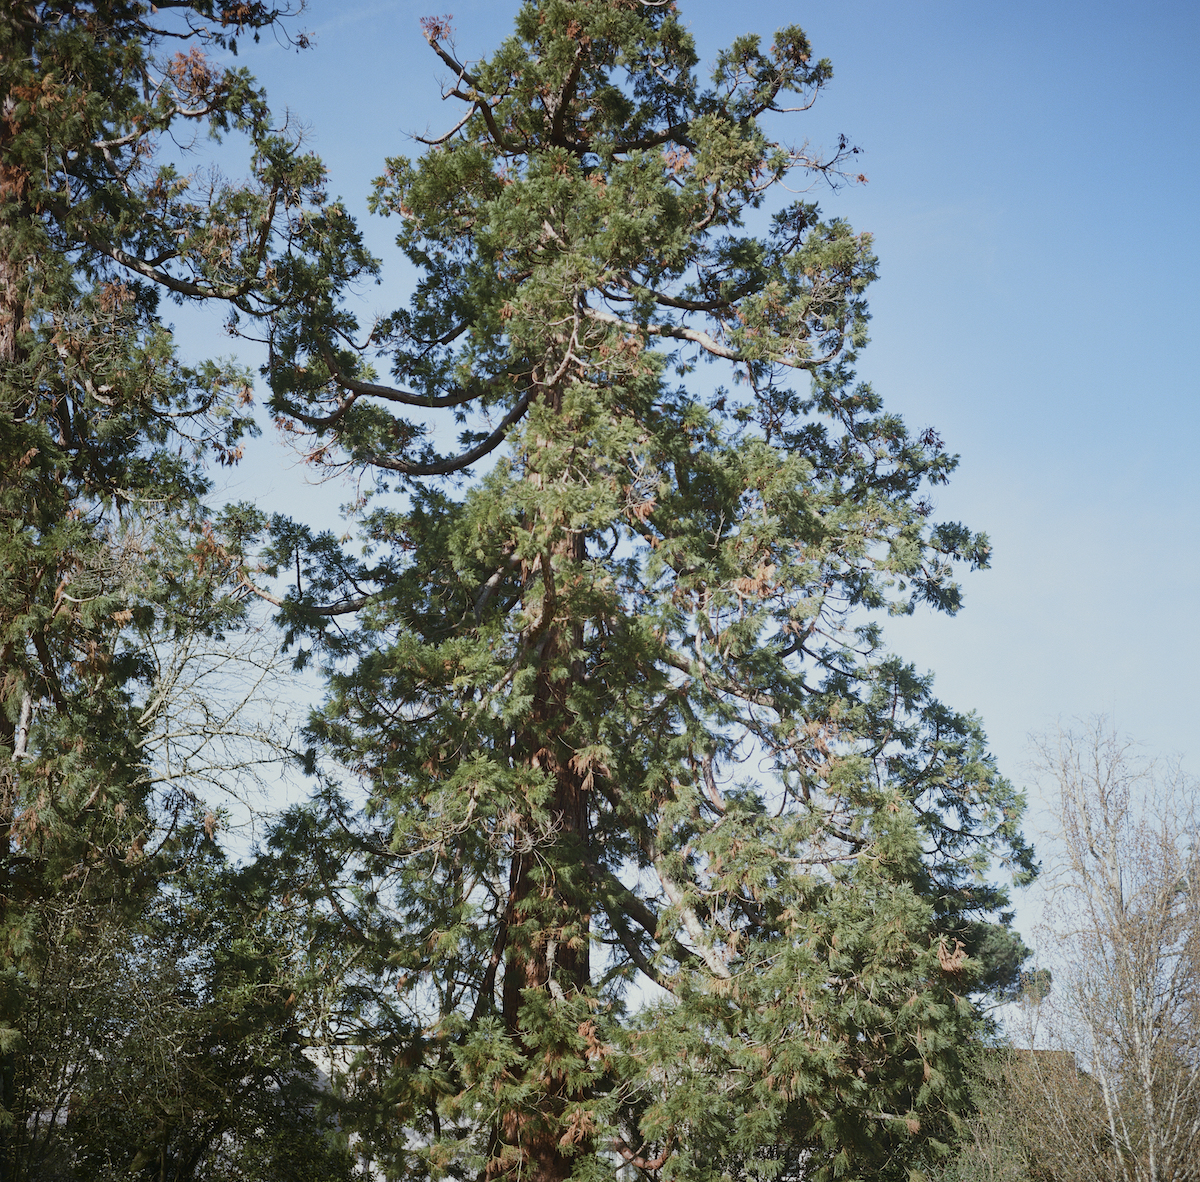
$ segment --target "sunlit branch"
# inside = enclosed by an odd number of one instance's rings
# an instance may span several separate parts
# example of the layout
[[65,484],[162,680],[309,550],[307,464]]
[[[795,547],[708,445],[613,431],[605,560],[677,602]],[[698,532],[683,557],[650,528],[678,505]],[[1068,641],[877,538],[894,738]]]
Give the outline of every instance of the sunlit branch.
[[583,308],[583,314],[590,319],[619,327],[632,334],[644,333],[650,335],[689,341],[698,345],[710,355],[735,362],[764,361],[792,368],[807,370],[817,369],[835,359],[840,351],[840,347],[817,359],[808,359],[782,354],[773,353],[766,357],[760,358],[722,344],[708,333],[681,325],[665,324],[653,324],[641,325],[597,309]]

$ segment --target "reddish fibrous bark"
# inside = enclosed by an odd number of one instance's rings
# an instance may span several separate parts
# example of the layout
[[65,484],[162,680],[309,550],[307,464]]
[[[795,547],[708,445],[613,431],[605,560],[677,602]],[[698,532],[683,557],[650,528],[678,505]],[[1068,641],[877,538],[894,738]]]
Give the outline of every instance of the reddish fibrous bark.
[[[529,989],[546,989],[555,1005],[585,991],[590,984],[589,915],[587,906],[553,877],[556,858],[539,856],[536,835],[529,833],[530,849],[515,849],[510,869],[510,911],[502,990],[502,1013],[507,1034],[523,1049],[522,994]],[[544,618],[554,610],[555,565],[578,563],[585,555],[582,535],[568,533],[542,565],[543,597],[541,605],[540,666],[528,726],[518,744],[518,757],[530,768],[553,778],[550,840],[560,857],[575,845],[585,848],[588,838],[588,792],[564,734],[572,718],[567,700],[570,678],[553,678],[552,671],[582,646],[580,626]],[[541,1096],[538,1112],[511,1110],[501,1118],[500,1151],[489,1165],[490,1178],[515,1173],[534,1182],[558,1182],[570,1176],[574,1153],[568,1155],[561,1133],[561,1116],[572,1097],[563,1071],[550,1068],[543,1057],[537,1089]],[[513,936],[512,931],[531,910],[539,919],[533,940]],[[563,1058],[577,1054],[576,1048],[564,1046],[559,1052]],[[574,677],[583,671],[573,666]]]

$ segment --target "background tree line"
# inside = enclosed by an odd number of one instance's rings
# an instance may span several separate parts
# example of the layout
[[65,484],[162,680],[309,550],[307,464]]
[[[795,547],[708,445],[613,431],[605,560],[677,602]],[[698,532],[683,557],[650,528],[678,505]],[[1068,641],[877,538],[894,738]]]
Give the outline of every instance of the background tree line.
[[[929,680],[883,649],[878,613],[959,608],[953,564],[987,565],[987,538],[933,518],[928,495],[956,466],[934,431],[913,435],[854,371],[875,264],[870,239],[790,190],[854,180],[854,148],[842,139],[827,156],[789,147],[779,128],[813,105],[832,73],[797,27],[737,41],[704,76],[675,5],[589,0],[531,2],[493,58],[459,62],[447,19],[423,24],[457,113],[417,160],[387,159],[374,198],[419,276],[410,305],[363,324],[352,291],[378,271],[347,211],[326,199],[322,165],[278,129],[247,72],[218,64],[248,34],[290,35],[292,13],[260,3],[4,3],[0,7],[0,494],[4,555],[0,600],[2,997],[0,1171],[7,1178],[348,1178],[361,1154],[391,1176],[893,1177],[997,1166],[988,1137],[1016,1147],[1004,1167],[1060,1172],[979,1096],[1052,1059],[997,1065],[986,999],[1015,995],[1026,954],[993,867],[1032,877],[1020,795],[996,770],[979,723],[934,699]],[[1195,1119],[1193,1012],[1143,1014],[1139,1067],[1128,1057],[1118,1001],[1085,1029],[1089,1077],[1056,1082],[1079,1154],[1127,1177],[1179,1176],[1190,1141],[1163,1117]],[[271,412],[313,463],[357,477],[356,546],[246,505],[214,507],[209,476],[253,430],[250,375],[232,363],[182,361],[159,311],[162,297],[221,306],[233,331],[266,343]],[[222,793],[281,759],[315,777],[311,802],[276,819],[256,858],[234,866],[221,850]],[[269,673],[250,604],[272,604],[283,647],[320,664],[328,694],[298,740],[258,721],[251,699]],[[1159,895],[1171,967],[1190,965],[1190,849],[1177,826],[1161,840],[1183,860]],[[237,135],[249,150],[246,180],[187,172],[171,145],[192,134]],[[1102,904],[1114,867],[1081,856],[1071,879],[1084,893],[1098,950],[1118,931]],[[1079,790],[1067,837],[1108,803]],[[309,1049],[340,1066],[320,1095]],[[1111,1000],[1118,976],[1080,989]]]

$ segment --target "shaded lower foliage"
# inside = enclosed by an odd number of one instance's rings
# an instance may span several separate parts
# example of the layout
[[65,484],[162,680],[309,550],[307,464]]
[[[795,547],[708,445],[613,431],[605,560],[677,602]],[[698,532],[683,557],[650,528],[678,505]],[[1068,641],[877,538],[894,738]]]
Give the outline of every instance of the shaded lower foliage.
[[252,874],[228,869],[195,838],[179,881],[155,897],[136,921],[91,902],[61,898],[38,909],[40,952],[21,979],[6,978],[14,1020],[6,1031],[11,1086],[26,1117],[23,1128],[10,1124],[5,1178],[86,1182],[122,1178],[217,1182],[254,1179],[266,1182],[334,1182],[354,1176],[354,1158],[335,1122],[321,1111],[323,1092],[296,1025],[286,935],[255,887]]

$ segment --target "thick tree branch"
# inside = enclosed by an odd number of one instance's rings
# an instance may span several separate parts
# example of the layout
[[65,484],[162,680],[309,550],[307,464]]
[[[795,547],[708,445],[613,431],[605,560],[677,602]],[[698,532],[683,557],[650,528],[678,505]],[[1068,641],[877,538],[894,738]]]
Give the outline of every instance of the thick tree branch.
[[478,990],[471,1018],[472,1027],[483,1015],[489,1006],[495,1003],[494,993],[497,975],[507,943],[509,924],[516,893],[510,889],[504,912],[501,916],[489,961]]
[[614,910],[633,919],[651,938],[657,938],[658,916],[654,910],[627,887],[609,870],[593,859],[587,857],[584,864],[597,887],[613,900],[614,906],[613,910],[606,909],[611,916]]
[[23,695],[13,745],[12,760],[27,758],[27,746],[32,714],[32,696],[27,690]]
[[623,921],[619,915],[610,914],[609,918],[613,925],[613,929],[619,942],[635,965],[642,973],[657,985],[667,991],[673,993],[675,988],[673,983],[655,968],[639,944],[636,936]]
[[558,99],[551,110],[550,142],[557,145],[574,149],[575,145],[566,140],[564,134],[564,125],[565,115],[575,94],[586,52],[586,45],[582,42],[577,42],[574,58],[570,69],[560,91]]
[[647,1159],[634,1152],[622,1138],[614,1138],[611,1143],[611,1147],[629,1164],[640,1170],[653,1172],[662,1168],[673,1154],[675,1146],[673,1140],[668,1142],[658,1157],[651,1159]]
[[440,44],[435,32],[426,31],[426,39],[437,55],[455,72],[459,82],[465,82],[471,89],[470,93],[464,93],[456,88],[448,93],[453,96],[473,104],[483,117],[489,133],[497,147],[507,149],[513,146],[502,134],[496,123],[490,103],[479,91],[477,79]]
[[666,143],[673,142],[694,151],[698,147],[688,134],[691,123],[690,119],[685,121],[672,125],[660,132],[635,139],[619,140],[612,146],[615,153],[624,154],[634,151],[640,151],[661,146]]
[[[253,280],[234,286],[209,286],[182,279],[172,275],[153,263],[133,255],[115,246],[87,238],[88,245],[132,271],[175,293],[197,299],[215,299],[233,302],[242,300],[255,286]],[[178,255],[167,255],[158,262]]]
[[696,951],[714,976],[723,980],[732,980],[732,972],[712,947],[708,936],[695,911],[687,902],[683,890],[664,869],[661,858],[655,858],[654,868],[668,898],[674,908],[679,912],[682,923]]
[[460,389],[453,394],[442,396],[427,396],[376,383],[367,382],[345,376],[337,368],[330,354],[322,350],[322,357],[333,381],[339,386],[358,396],[369,396],[400,404],[430,408],[444,408],[462,406],[476,399],[481,395]]
[[426,38],[434,52],[453,70],[460,81],[465,81],[470,87],[477,87],[477,79],[468,72],[465,66],[454,58],[440,43],[435,32],[427,31]]
[[482,619],[483,611],[503,579],[504,575],[521,561],[516,553],[509,556],[505,563],[498,568],[483,585],[474,605],[473,612],[476,622],[479,623]]
[[397,460],[377,454],[371,454],[360,457],[360,461],[378,468],[416,477],[446,475],[463,470],[498,447],[504,440],[510,427],[525,415],[535,394],[532,390],[527,392],[505,417],[494,432],[473,449],[457,457],[426,463]]
[[663,651],[663,657],[667,663],[678,670],[703,681],[714,689],[759,706],[773,710],[778,710],[778,705],[773,695],[737,685],[727,679],[717,676],[698,662],[676,651],[668,649]]
[[[752,293],[758,285],[757,282],[746,282],[737,286],[726,296],[719,299],[705,300],[693,300],[669,295],[635,282],[627,278],[622,278],[620,282],[626,290],[643,296],[648,296],[661,306],[674,308],[680,310],[711,314],[730,309],[739,300]],[[601,293],[608,299],[621,301],[632,300],[634,296],[625,296],[609,290],[601,289]]]

